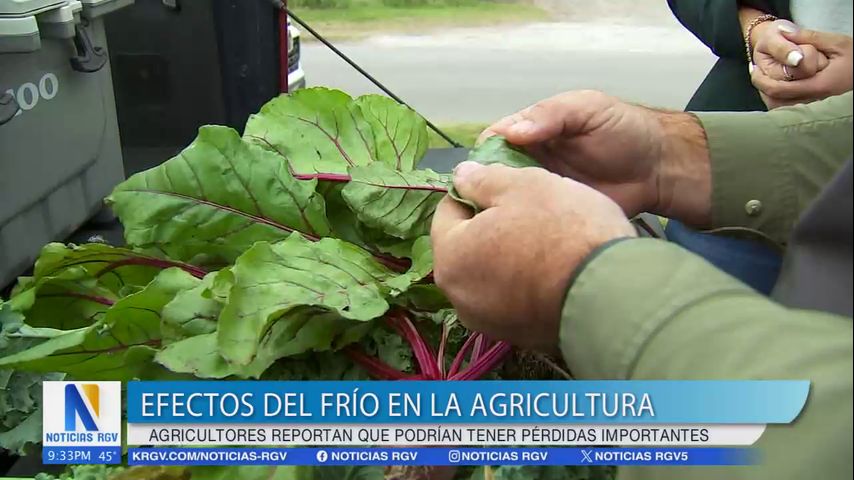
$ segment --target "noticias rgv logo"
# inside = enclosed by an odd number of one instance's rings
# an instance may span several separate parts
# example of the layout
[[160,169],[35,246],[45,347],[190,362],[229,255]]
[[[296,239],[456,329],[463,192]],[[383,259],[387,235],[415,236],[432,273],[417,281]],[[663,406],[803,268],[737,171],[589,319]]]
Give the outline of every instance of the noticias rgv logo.
[[43,433],[45,446],[78,445],[82,443],[94,445],[112,445],[120,442],[121,426],[121,382],[44,382],[43,389],[44,408],[43,415]]
[[100,387],[96,384],[83,384],[79,385],[71,384],[65,384],[65,431],[77,431],[77,421],[78,417],[86,431],[98,431],[98,427],[95,419],[100,417]]

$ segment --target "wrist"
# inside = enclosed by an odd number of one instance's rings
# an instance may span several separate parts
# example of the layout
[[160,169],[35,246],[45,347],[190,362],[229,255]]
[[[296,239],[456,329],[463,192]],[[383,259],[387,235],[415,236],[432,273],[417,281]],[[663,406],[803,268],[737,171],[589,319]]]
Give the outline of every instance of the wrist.
[[746,55],[749,62],[752,63],[752,58],[758,41],[763,35],[772,22],[778,18],[765,12],[752,8],[743,6],[739,8],[739,21],[741,26],[742,34],[745,43]]
[[701,123],[693,114],[681,112],[656,112],[660,133],[661,146],[656,171],[656,184],[655,206],[650,210],[654,213],[698,226],[707,225],[711,222],[711,199],[712,187],[710,155],[706,135]]

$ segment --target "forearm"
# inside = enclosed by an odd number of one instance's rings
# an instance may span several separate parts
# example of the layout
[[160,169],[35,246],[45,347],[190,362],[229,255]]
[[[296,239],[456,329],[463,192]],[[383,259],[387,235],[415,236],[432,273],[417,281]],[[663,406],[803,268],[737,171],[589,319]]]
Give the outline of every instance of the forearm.
[[[845,478],[845,453],[851,450],[850,420],[852,352],[851,319],[828,314],[783,308],[691,254],[669,243],[646,239],[624,240],[600,252],[576,277],[566,297],[560,345],[569,368],[580,379],[652,380],[715,379],[809,379],[812,393],[805,411],[792,426],[771,426],[757,444],[764,454],[763,466],[749,478],[763,479],[790,478]],[[621,478],[655,479],[677,479],[722,478],[720,470],[701,471],[644,469],[635,471],[621,471]],[[796,438],[812,438],[817,442],[806,447]]]
[[852,96],[851,92],[819,102],[767,112],[735,113],[655,113],[661,126],[662,148],[660,154],[658,176],[659,201],[652,211],[700,227],[718,228],[737,227],[758,231],[778,243],[784,243],[798,217],[842,165],[852,151]]
[[752,32],[750,27],[752,23],[768,13],[751,7],[740,4],[738,10],[739,21],[741,28],[742,38],[750,40],[750,48],[751,52],[755,50],[757,38],[760,38],[764,30],[770,26],[769,22],[763,22],[753,25]]

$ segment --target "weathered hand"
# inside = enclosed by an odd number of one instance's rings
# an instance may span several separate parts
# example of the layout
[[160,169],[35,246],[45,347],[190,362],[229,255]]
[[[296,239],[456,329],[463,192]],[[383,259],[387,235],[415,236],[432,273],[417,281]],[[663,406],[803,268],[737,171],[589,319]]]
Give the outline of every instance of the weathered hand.
[[[814,46],[809,44],[799,45],[789,40],[784,34],[795,32],[799,29],[794,23],[786,20],[777,20],[777,21],[759,25],[754,31],[757,37],[753,54],[753,59],[757,67],[766,75],[776,80],[798,80],[812,77],[827,66],[829,62],[827,57]],[[787,72],[792,77],[787,79]]]
[[467,207],[447,197],[440,204],[434,216],[431,234],[435,261],[434,275],[436,283],[446,294],[456,308],[461,320],[467,327],[523,347],[548,348],[557,345],[561,307],[570,276],[586,256],[598,246],[612,239],[636,235],[620,207],[606,196],[585,185],[538,168],[515,169],[499,165],[486,166],[465,161],[455,170],[454,184],[459,194],[484,209],[476,215]]
[[793,33],[781,32],[787,39],[802,46],[811,45],[828,57],[828,65],[811,77],[793,81],[780,80],[769,75],[760,68],[756,68],[752,73],[752,82],[760,92],[766,104],[770,109],[804,103],[808,103],[844,93],[852,89],[852,56],[852,38],[848,36],[807,30],[799,30]]
[[[480,140],[492,135],[503,135],[511,143],[521,147],[548,170],[592,186],[618,203],[629,217],[645,211],[659,213],[697,225],[707,223],[711,185],[704,132],[693,115],[677,112],[663,112],[625,103],[597,91],[576,91],[557,95],[503,119],[485,130]],[[684,175],[673,175],[677,170]]]

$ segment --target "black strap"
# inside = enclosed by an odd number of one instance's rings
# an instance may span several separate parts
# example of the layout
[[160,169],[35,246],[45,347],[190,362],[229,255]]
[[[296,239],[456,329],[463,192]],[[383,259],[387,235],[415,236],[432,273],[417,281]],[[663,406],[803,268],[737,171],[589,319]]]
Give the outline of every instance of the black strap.
[[[395,101],[415,111],[415,110],[383,84],[346,55],[289,9],[282,0],[271,0],[276,8],[284,10],[292,19],[343,60]],[[425,120],[428,127],[455,148],[463,148],[463,145],[457,142],[422,115]]]

